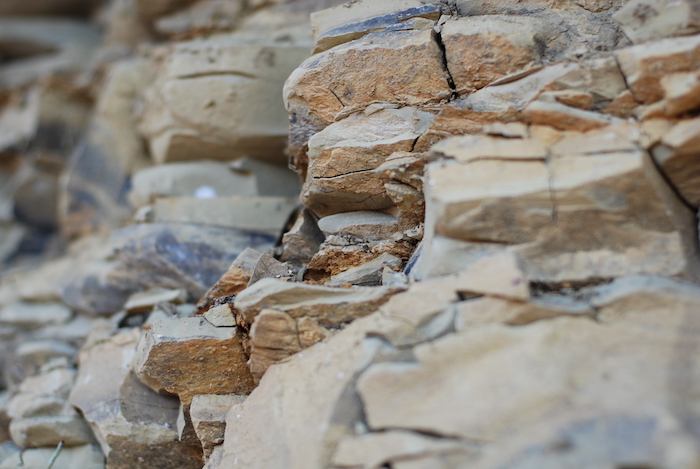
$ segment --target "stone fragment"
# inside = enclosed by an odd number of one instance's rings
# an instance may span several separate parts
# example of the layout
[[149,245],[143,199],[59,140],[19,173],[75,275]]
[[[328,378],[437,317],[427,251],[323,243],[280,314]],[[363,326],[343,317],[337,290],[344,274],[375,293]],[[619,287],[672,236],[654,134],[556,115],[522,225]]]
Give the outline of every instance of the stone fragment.
[[199,198],[195,197],[174,197],[157,199],[153,205],[153,221],[157,223],[189,223],[223,227],[273,235],[277,235],[282,229],[286,221],[298,203],[295,199],[282,197],[265,197],[234,196],[228,197]]
[[197,304],[198,310],[200,313],[209,308],[216,298],[224,297],[237,294],[247,287],[256,265],[262,254],[261,252],[248,247],[241,252],[230,267],[210,289],[204,295]]
[[554,102],[548,102],[540,100],[536,100],[527,105],[523,110],[522,117],[525,121],[534,124],[551,126],[560,130],[570,130],[583,132],[600,128],[615,123],[623,123],[622,119],[609,115],[579,109]]
[[320,216],[325,216],[340,212],[386,209],[394,205],[385,193],[384,183],[390,182],[387,176],[375,170],[395,151],[411,151],[416,141],[426,130],[433,118],[432,114],[411,108],[391,109],[374,108],[370,106],[363,112],[359,112],[330,125],[310,138],[308,153],[308,169],[301,199],[306,206]]
[[263,253],[258,260],[251,276],[248,286],[250,286],[264,278],[269,278],[287,280],[291,279],[295,273],[295,269],[290,264],[279,261],[267,253]]
[[[53,463],[52,469],[71,469],[80,468],[101,469],[105,467],[105,457],[98,447],[91,445],[81,445],[83,446],[64,447]],[[48,467],[56,451],[56,448],[33,448],[21,451],[18,451],[0,463],[0,469],[15,469],[24,467],[29,468],[44,468]]]
[[376,211],[355,211],[331,215],[324,217],[319,220],[318,225],[322,232],[328,235],[345,235],[354,236],[362,239],[369,240],[380,238],[386,238],[389,233],[394,233],[398,222],[396,218],[390,214]]
[[14,326],[29,329],[35,329],[55,324],[62,324],[67,322],[72,318],[72,314],[71,310],[62,304],[53,302],[49,303],[16,302],[5,306],[0,311],[0,324]]
[[297,320],[297,326],[299,341],[302,348],[307,348],[326,339],[332,334],[331,330],[327,329],[320,325],[315,318],[307,317],[302,317]]
[[159,17],[183,8],[193,3],[196,0],[135,0],[136,5],[138,8],[141,15],[146,21],[151,22]]
[[205,319],[215,327],[231,327],[236,325],[233,313],[230,304],[226,303],[216,306],[210,307],[203,315]]
[[628,38],[634,43],[645,42],[651,40],[691,34],[700,32],[700,11],[694,2],[687,0],[676,1],[662,0],[632,0],[626,4],[613,15],[613,19],[619,23]]
[[445,48],[446,62],[458,94],[468,94],[506,76],[540,64],[543,50],[537,43],[546,41],[551,32],[551,26],[537,18],[522,16],[488,15],[447,20],[442,27],[441,36]]
[[352,285],[369,286],[373,286],[380,285],[385,267],[396,269],[400,268],[402,261],[397,257],[384,253],[375,259],[359,266],[351,268],[341,273],[334,275],[324,284],[333,287],[340,287]]
[[52,359],[63,358],[70,360],[76,355],[77,348],[67,343],[61,341],[48,339],[41,340],[30,340],[20,343],[14,352],[13,356],[11,373],[5,377],[11,376],[19,381],[23,381],[27,377],[37,374],[43,365],[49,363]]
[[304,284],[286,282],[274,279],[263,279],[251,287],[243,291],[236,297],[235,306],[241,313],[245,321],[250,324],[262,310],[270,308],[285,312],[295,319],[305,316],[313,317],[322,325],[338,325],[371,313],[399,290],[393,287],[356,287],[352,289],[334,288]]
[[34,376],[30,376],[23,381],[17,389],[21,392],[41,396],[48,396],[57,397],[63,399],[67,398],[75,380],[75,371],[70,369],[59,368]]
[[60,415],[66,412],[66,399],[53,396],[40,395],[28,392],[19,392],[12,397],[8,402],[6,408],[7,416],[13,419],[24,417],[31,417],[43,415],[48,416]]
[[195,431],[202,444],[205,458],[208,458],[216,445],[220,445],[224,440],[224,436],[226,425],[226,415],[232,406],[242,404],[248,396],[235,394],[225,395],[203,394],[194,396],[190,408],[190,414]]
[[125,304],[124,309],[129,313],[136,314],[150,311],[155,305],[161,302],[167,302],[175,304],[181,304],[186,300],[187,292],[182,289],[171,289],[155,288],[131,295]]
[[215,197],[238,196],[251,196],[258,195],[254,174],[247,174],[231,170],[225,163],[212,161],[198,161],[194,162],[171,163],[155,166],[138,171],[132,177],[132,185],[129,195],[129,201],[135,208],[152,203],[159,197],[193,197],[204,196]]
[[250,392],[253,387],[252,379],[246,365],[246,357],[243,352],[240,336],[235,327],[227,328],[215,327],[201,317],[193,318],[178,318],[156,321],[146,333],[140,343],[134,361],[134,369],[142,382],[157,392],[164,390],[170,393],[177,394],[184,405],[189,405],[194,395],[201,394],[244,394]]
[[243,156],[251,156],[279,163],[284,161],[282,153],[288,130],[288,119],[281,103],[281,85],[287,77],[308,55],[308,48],[285,42],[274,43],[268,40],[249,42],[230,36],[225,39],[210,39],[176,43],[170,49],[149,96],[141,127],[155,161],[159,163],[199,159],[231,160]]
[[427,5],[415,0],[403,0],[391,4],[360,2],[322,10],[311,14],[311,24],[314,35],[314,47],[313,54],[325,51],[334,47],[357,39],[372,32],[389,30],[424,29],[433,25],[440,15],[440,8],[436,5]]
[[229,167],[238,173],[245,175],[252,174],[255,178],[257,194],[261,196],[297,197],[301,188],[301,183],[299,175],[288,166],[287,162],[283,165],[249,157],[244,157],[235,160],[229,163]]
[[485,135],[470,135],[468,136],[451,138],[441,141],[430,148],[433,155],[453,158],[461,163],[468,163],[474,161],[486,159],[531,160],[545,160],[549,149],[536,139],[524,138],[502,138]]
[[279,258],[284,262],[307,264],[313,256],[319,249],[325,238],[325,236],[318,226],[318,222],[315,216],[310,210],[303,208],[299,214],[293,226],[283,235],[282,240],[283,250]]
[[25,448],[29,447],[33,448],[49,446],[57,446],[62,440],[66,446],[74,446],[88,444],[95,442],[92,432],[86,421],[74,410],[73,415],[49,416],[42,415],[38,416],[18,418],[13,419],[10,424],[10,433],[15,444]]
[[700,206],[700,193],[697,189],[697,184],[700,173],[697,165],[698,161],[698,152],[700,148],[700,118],[680,121],[662,136],[661,143],[653,147],[651,152],[655,161],[673,186],[685,201],[694,207]]
[[696,72],[683,72],[679,73],[672,73],[661,78],[660,83],[664,93],[664,99],[645,108],[640,116],[645,120],[656,117],[675,117],[689,112],[700,107],[700,73]]
[[[310,137],[335,121],[339,114],[348,115],[355,111],[362,110],[373,103],[393,103],[403,106],[418,106],[440,102],[450,97],[451,93],[442,61],[442,54],[435,40],[433,31],[399,31],[373,33],[314,56],[304,62],[289,76],[284,89],[285,102],[291,119],[290,136],[290,151],[292,155],[299,155]],[[376,86],[369,88],[363,85],[365,77],[371,77]]]
[[460,293],[477,294],[483,294],[514,299],[528,299],[530,295],[528,282],[519,263],[519,259],[510,252],[502,252],[489,256],[485,256],[468,265],[463,271],[458,274],[456,281],[457,289]]
[[696,35],[685,37],[664,39],[646,44],[642,44],[618,50],[616,56],[621,70],[635,99],[644,104],[652,104],[662,99],[664,94],[661,82],[662,77],[674,73],[696,71],[700,63],[700,36]]
[[69,398],[69,402],[80,410],[90,424],[106,456],[109,468],[142,469],[155,467],[176,469],[187,468],[201,468],[201,448],[178,440],[176,421],[179,407],[177,398],[157,394],[140,382],[133,373],[131,364],[135,355],[139,334],[138,329],[129,329],[113,336],[107,340],[81,352],[78,378]]
[[242,0],[229,1],[225,0],[206,0],[195,3],[183,10],[161,17],[155,21],[154,28],[161,34],[168,36],[180,36],[188,34],[201,34],[205,32],[227,31],[233,29],[238,22],[245,6]]
[[294,318],[285,312],[269,309],[263,309],[254,319],[250,331],[251,351],[249,365],[253,377],[258,382],[270,365],[280,361],[302,350],[299,339],[297,324]]
[[426,436],[413,432],[402,430],[392,430],[381,433],[368,433],[353,437],[348,437],[341,439],[333,455],[332,462],[337,467],[352,467],[373,468],[388,464],[392,464],[396,461],[409,461],[438,453],[470,452],[469,446],[460,441],[443,438]]

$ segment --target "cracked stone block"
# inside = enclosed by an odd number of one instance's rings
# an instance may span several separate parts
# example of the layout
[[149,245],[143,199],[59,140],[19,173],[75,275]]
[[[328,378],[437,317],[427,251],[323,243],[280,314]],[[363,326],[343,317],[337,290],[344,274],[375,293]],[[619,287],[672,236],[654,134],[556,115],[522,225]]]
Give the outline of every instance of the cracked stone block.
[[695,2],[688,0],[673,1],[667,0],[632,0],[626,4],[613,15],[613,19],[620,24],[627,37],[635,43],[639,43],[662,38],[692,34],[700,32],[700,9]]
[[698,182],[700,182],[700,169],[698,155],[700,148],[700,119],[696,118],[679,122],[664,134],[659,144],[653,147],[651,152],[655,161],[676,190],[686,202],[696,208],[700,206],[700,191],[698,191]]
[[522,112],[523,121],[533,124],[550,126],[560,130],[578,131],[583,132],[600,128],[612,124],[625,122],[621,119],[610,115],[579,109],[556,102],[550,102],[542,100],[535,100],[526,106]]
[[[439,103],[449,98],[452,92],[448,84],[448,77],[443,66],[442,53],[435,39],[433,31],[398,31],[373,33],[313,56],[300,65],[288,78],[284,90],[285,103],[290,116],[290,153],[298,159],[310,137],[340,118],[364,109],[373,103],[391,103],[403,106],[419,106]],[[371,87],[363,86],[368,79],[376,85]]]
[[321,217],[341,212],[385,209],[394,205],[387,193],[384,185],[390,181],[388,176],[376,170],[393,153],[399,151],[411,151],[416,141],[428,128],[433,118],[433,114],[412,108],[395,109],[384,105],[369,106],[364,112],[359,112],[330,125],[310,138],[308,153],[309,164],[301,198],[306,207]]
[[230,37],[224,40],[199,40],[177,43],[171,47],[150,91],[141,125],[141,131],[147,140],[154,160],[159,163],[199,159],[230,160],[243,156],[250,156],[278,163],[284,162],[283,152],[288,131],[288,119],[282,104],[281,88],[285,79],[308,55],[308,47],[281,42],[256,44]]
[[155,321],[140,341],[134,361],[134,369],[141,381],[155,391],[177,394],[184,405],[188,406],[196,394],[247,394],[254,388],[253,381],[246,364],[247,358],[243,351],[240,335],[235,327],[215,327],[202,317],[178,318]]
[[107,459],[108,467],[118,469],[143,469],[160,468],[165,469],[202,468],[202,451],[200,446],[178,441],[177,422],[179,403],[177,398],[158,394],[141,383],[134,374],[132,364],[140,334],[137,329],[129,329],[82,351],[79,358],[79,372],[76,384],[69,397],[69,402],[81,411],[90,425]]
[[[105,467],[105,456],[96,445],[81,445],[83,446],[64,447],[54,461],[52,469],[72,469],[79,468],[102,469]],[[21,451],[17,451],[13,454],[0,462],[0,469],[15,469],[24,467],[29,468],[43,468],[48,467],[56,451],[56,448],[32,448]]]
[[540,64],[544,50],[541,45],[551,33],[551,25],[537,18],[521,16],[489,15],[485,16],[467,17],[446,21],[442,28],[441,35],[445,50],[446,62],[457,92],[461,94],[470,93],[506,76]]
[[240,311],[245,321],[250,325],[261,311],[269,308],[288,313],[293,318],[300,318],[306,316],[314,318],[322,325],[338,325],[369,314],[374,311],[401,289],[396,287],[357,287],[350,289],[329,287],[289,282],[273,279],[264,279],[237,295],[235,302],[236,309]]
[[674,73],[696,71],[700,65],[700,35],[684,37],[663,39],[618,50],[615,54],[621,70],[625,77],[630,90],[637,101],[644,104],[652,104],[664,98],[664,91],[660,81],[664,76]]
[[[479,449],[479,467],[540,467],[523,463],[528,460],[549,461],[545,466],[554,468],[563,463],[559,453],[543,450],[566,434],[572,436],[566,458],[576,455],[576,460],[594,464],[620,465],[634,454],[634,460],[649,466],[662,466],[672,460],[668,452],[657,448],[669,448],[668,444],[679,444],[686,461],[697,460],[698,452],[689,445],[689,433],[681,428],[681,415],[675,409],[686,398],[673,390],[690,375],[698,375],[698,369],[677,364],[678,372],[668,385],[668,360],[679,360],[676,343],[693,344],[695,335],[681,332],[682,328],[695,327],[697,320],[688,316],[700,299],[700,290],[694,286],[654,277],[630,277],[597,288],[590,304],[611,320],[603,324],[584,318],[558,318],[515,327],[494,324],[484,327],[470,327],[413,348],[415,361],[374,363],[359,377],[357,387],[363,402],[369,428],[374,431],[402,429],[437,436],[494,442],[495,447]],[[622,437],[632,431],[640,437],[632,441]],[[655,347],[639,347],[652,341]],[[668,418],[668,428],[660,425]]]
[[425,4],[416,0],[401,0],[393,3],[371,2],[358,2],[345,4],[340,6],[319,11],[311,14],[311,24],[314,35],[314,47],[312,54],[322,52],[337,46],[357,39],[372,32],[391,30],[427,29],[432,27],[439,18],[441,11],[438,5]]
[[226,425],[226,413],[235,405],[242,404],[248,396],[234,394],[226,395],[202,394],[194,396],[190,408],[190,414],[195,432],[202,444],[205,458],[209,457],[213,451],[214,447],[221,444],[224,440],[224,436]]

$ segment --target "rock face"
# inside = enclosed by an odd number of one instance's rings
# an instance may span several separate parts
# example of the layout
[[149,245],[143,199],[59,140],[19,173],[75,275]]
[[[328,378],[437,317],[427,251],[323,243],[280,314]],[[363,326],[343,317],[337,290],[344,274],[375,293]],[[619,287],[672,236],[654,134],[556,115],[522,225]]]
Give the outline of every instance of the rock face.
[[0,10],[0,468],[256,469],[641,468],[697,469],[700,465],[697,349],[700,270],[698,224],[700,165],[700,9],[694,0],[354,0],[26,0],[5,0]]

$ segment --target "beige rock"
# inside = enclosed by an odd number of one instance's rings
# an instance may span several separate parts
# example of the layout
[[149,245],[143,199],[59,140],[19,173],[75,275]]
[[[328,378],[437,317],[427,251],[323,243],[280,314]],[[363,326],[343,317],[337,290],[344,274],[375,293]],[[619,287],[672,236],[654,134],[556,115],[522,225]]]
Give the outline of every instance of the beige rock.
[[298,202],[294,199],[281,197],[255,197],[234,196],[230,197],[199,198],[181,197],[160,198],[156,200],[153,206],[153,221],[157,223],[188,223],[205,224],[276,235],[280,232],[291,213],[296,207]]
[[48,396],[57,397],[63,399],[67,398],[74,384],[76,372],[70,369],[60,368],[48,372],[26,378],[17,389],[21,392],[41,396]]
[[187,6],[196,0],[136,0],[136,3],[143,18],[150,22],[159,17]]
[[235,306],[240,312],[247,323],[252,323],[255,317],[263,310],[269,308],[285,312],[295,319],[305,316],[313,317],[322,325],[338,325],[371,313],[399,290],[393,287],[356,287],[352,289],[334,288],[304,284],[286,282],[273,279],[263,279],[251,287],[243,291],[236,297]]
[[201,394],[245,394],[253,389],[252,379],[246,365],[246,358],[242,349],[240,337],[235,327],[227,328],[215,327],[201,317],[194,318],[178,318],[156,321],[143,337],[139,344],[134,361],[134,369],[141,381],[155,391],[159,392],[163,390],[178,395],[184,405],[189,405],[194,395]]
[[637,43],[674,36],[678,36],[696,33],[700,31],[700,11],[694,2],[686,0],[679,1],[659,0],[635,0],[628,2],[612,16],[621,26],[628,38]]
[[208,458],[216,445],[220,445],[224,440],[224,436],[226,424],[226,415],[232,406],[242,404],[248,396],[231,394],[232,395],[215,395],[211,394],[207,395],[202,394],[194,396],[190,408],[190,414],[195,431],[202,444],[204,451],[204,455]]
[[171,48],[149,95],[141,129],[148,142],[153,159],[158,163],[198,159],[230,160],[242,156],[251,156],[275,162],[283,162],[282,153],[288,129],[287,116],[282,106],[280,92],[283,81],[307,57],[308,49],[288,43],[247,43],[229,36],[225,39],[192,41],[178,43]]
[[471,451],[468,445],[458,441],[421,435],[417,433],[403,430],[392,430],[382,433],[369,433],[353,437],[348,437],[340,441],[336,450],[333,455],[332,461],[336,467],[356,467],[369,468],[380,467],[386,464],[392,464],[396,461],[403,461],[417,459],[430,455],[445,453],[467,453]]
[[21,447],[30,447],[34,448],[48,446],[56,446],[62,441],[68,446],[74,446],[94,443],[95,439],[90,428],[85,420],[74,410],[73,415],[59,416],[38,416],[18,418],[13,419],[10,424],[10,433],[15,444]]
[[645,108],[640,116],[645,120],[655,117],[675,117],[686,113],[700,107],[700,80],[698,72],[683,72],[679,73],[672,73],[661,78],[660,83],[664,93],[664,99]]
[[395,217],[387,213],[372,211],[353,211],[331,215],[321,218],[318,223],[319,228],[327,235],[348,235],[370,240],[374,239],[378,236],[386,238],[388,234],[394,232],[398,221]]
[[114,336],[103,342],[81,352],[78,378],[69,398],[70,403],[80,409],[92,428],[106,456],[109,467],[114,468],[145,469],[150,467],[167,468],[201,468],[201,448],[177,441],[176,421],[179,407],[177,398],[160,395],[143,385],[133,373],[131,364],[135,355],[139,332],[135,329],[129,329]]
[[[442,64],[442,54],[436,42],[432,31],[398,31],[390,33],[373,33],[314,56],[307,60],[289,76],[284,89],[284,98],[291,119],[290,138],[290,152],[295,156],[301,152],[311,136],[335,121],[338,115],[348,115],[352,112],[362,110],[373,103],[392,103],[404,106],[417,106],[442,102],[452,94],[447,82],[447,75]],[[364,79],[370,75],[376,86],[369,88],[364,86]]]
[[[101,469],[105,467],[105,457],[98,447],[91,445],[83,445],[72,447],[64,447],[54,462],[52,469],[61,469],[88,468]],[[18,451],[8,458],[3,460],[0,464],[0,469],[15,469],[23,467],[30,468],[46,468],[49,464],[56,450],[55,448],[31,448],[20,452]]]
[[19,381],[23,381],[25,377],[34,375],[40,371],[41,367],[54,359],[60,359],[64,358],[71,360],[77,352],[77,348],[65,342],[51,339],[41,339],[39,340],[28,340],[19,344],[14,353],[13,362],[10,375],[16,377]]
[[321,244],[325,239],[325,234],[319,229],[316,217],[309,209],[303,208],[292,227],[282,237],[283,250],[280,256],[280,260],[295,263],[308,263],[316,252],[318,252]]
[[441,35],[445,48],[446,62],[458,93],[466,94],[481,88],[503,77],[537,65],[542,61],[542,51],[537,41],[542,41],[549,31],[546,23],[536,18],[523,16],[490,15],[486,16],[467,17],[448,21],[443,25]]
[[375,170],[395,151],[411,151],[417,138],[426,131],[434,115],[413,108],[387,109],[370,106],[362,113],[358,112],[327,127],[310,138],[308,153],[309,165],[301,199],[306,206],[321,217],[341,212],[384,209],[394,205],[385,193],[384,183],[390,182],[387,176]]
[[67,411],[72,410],[75,412],[72,408],[66,406],[66,400],[59,397],[40,395],[28,392],[19,392],[12,397],[7,403],[6,410],[7,416],[13,419],[25,417],[69,415],[72,413]]
[[560,130],[571,130],[584,132],[589,130],[596,129],[615,123],[623,123],[622,119],[610,115],[587,111],[575,108],[558,103],[536,100],[527,105],[522,112],[522,118],[527,122],[534,124],[551,126]]
[[616,56],[629,87],[636,100],[645,104],[651,104],[662,99],[664,95],[661,78],[672,73],[696,71],[700,60],[697,52],[700,47],[700,35],[686,37],[665,39],[646,44],[638,45],[617,51]]
[[245,2],[241,0],[230,1],[226,0],[205,0],[193,4],[184,10],[161,17],[155,21],[154,28],[163,35],[173,35],[180,36],[187,33],[200,35],[204,32],[226,31],[233,29],[240,19],[245,7]]
[[311,24],[314,34],[314,47],[313,54],[325,51],[334,47],[357,39],[372,32],[383,31],[389,28],[396,29],[400,24],[400,29],[426,29],[433,26],[440,15],[440,8],[435,5],[427,5],[415,0],[401,0],[390,4],[378,2],[357,2],[319,11],[311,14]]
[[259,196],[297,197],[301,188],[301,183],[299,175],[289,167],[287,160],[284,164],[272,163],[249,157],[244,157],[235,160],[229,163],[229,167],[234,171],[243,175],[251,174],[255,177],[257,192]]
[[531,160],[545,160],[548,152],[547,147],[537,140],[526,138],[501,138],[485,135],[471,135],[462,137],[449,138],[438,143],[431,147],[431,151],[434,155],[450,157],[462,163],[468,163],[474,161],[486,159]]
[[175,304],[181,304],[186,300],[187,292],[182,289],[173,289],[155,288],[131,295],[125,304],[124,309],[129,313],[136,314],[150,311],[155,305],[161,302],[167,302]]
[[230,304],[221,304],[221,305],[210,307],[203,315],[208,322],[217,327],[231,327],[236,325],[233,312],[232,312]]
[[61,303],[39,303],[17,302],[8,305],[0,310],[0,324],[9,325],[30,329],[34,329],[53,324],[59,324],[68,322],[72,317],[72,311]]
[[299,339],[297,324],[294,318],[286,313],[272,309],[264,309],[255,317],[250,330],[251,350],[249,366],[253,376],[258,382],[269,366],[286,358],[302,349]]
[[700,146],[700,119],[697,118],[680,122],[664,134],[659,145],[653,147],[652,152],[655,161],[668,179],[685,201],[695,207],[700,206],[700,194],[697,189],[698,178],[700,174],[696,168]]
[[402,261],[398,257],[385,253],[375,259],[359,266],[351,268],[341,273],[334,275],[325,284],[332,287],[341,287],[350,285],[375,286],[380,284],[385,267],[397,269],[401,267]]
[[307,348],[315,344],[324,340],[332,335],[331,331],[321,326],[315,318],[307,317],[302,317],[297,320],[297,327],[299,339],[299,342],[302,348]]
[[226,272],[206,293],[199,301],[197,305],[199,313],[203,313],[211,306],[215,299],[236,294],[246,288],[249,282],[256,264],[263,253],[248,247],[239,255]]
[[251,196],[258,195],[257,186],[254,175],[233,171],[224,163],[212,161],[199,161],[195,162],[171,163],[147,168],[135,173],[132,178],[132,186],[129,196],[130,203],[136,208],[153,202],[159,197],[194,197],[205,195],[212,197],[239,196]]
[[477,260],[468,266],[458,275],[456,281],[457,289],[460,293],[483,294],[514,299],[528,299],[530,295],[528,282],[522,269],[519,265],[519,259],[510,252],[502,252],[490,256],[486,256]]
[[248,286],[250,286],[264,278],[273,278],[287,280],[293,278],[296,272],[294,268],[290,264],[279,261],[267,253],[263,253],[258,260],[250,279]]

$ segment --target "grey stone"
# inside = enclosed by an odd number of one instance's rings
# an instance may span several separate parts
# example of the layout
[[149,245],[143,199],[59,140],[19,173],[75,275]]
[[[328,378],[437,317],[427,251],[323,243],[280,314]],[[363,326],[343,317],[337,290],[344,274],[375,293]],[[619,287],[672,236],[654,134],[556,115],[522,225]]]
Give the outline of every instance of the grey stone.
[[402,265],[402,260],[385,252],[375,259],[359,266],[351,268],[341,273],[332,276],[332,278],[324,284],[333,287],[346,286],[346,284],[352,285],[371,286],[382,284],[382,279],[385,267],[398,269]]

